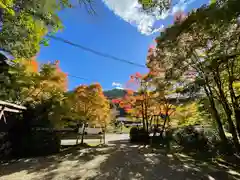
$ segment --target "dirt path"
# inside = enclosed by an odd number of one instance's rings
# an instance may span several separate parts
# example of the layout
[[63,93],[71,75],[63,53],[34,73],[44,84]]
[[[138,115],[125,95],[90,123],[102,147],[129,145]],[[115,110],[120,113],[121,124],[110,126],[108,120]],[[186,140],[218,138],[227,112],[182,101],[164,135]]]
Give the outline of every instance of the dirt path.
[[198,180],[223,180],[240,179],[240,174],[226,166],[208,162],[209,163],[197,161],[185,155],[179,154],[168,154],[164,151],[158,152],[152,152],[152,149],[141,146],[128,144],[128,140],[118,140],[110,142],[113,146],[85,149],[74,149],[55,156],[27,159],[0,166],[0,180],[80,180]]

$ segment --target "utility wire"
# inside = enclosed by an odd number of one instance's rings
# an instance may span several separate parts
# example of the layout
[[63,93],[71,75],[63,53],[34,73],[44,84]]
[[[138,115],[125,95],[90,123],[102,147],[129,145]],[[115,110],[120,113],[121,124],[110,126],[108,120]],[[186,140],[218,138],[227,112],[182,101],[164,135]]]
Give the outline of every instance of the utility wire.
[[118,61],[120,62],[129,64],[135,66],[143,68],[148,68],[145,65],[136,63],[125,59],[119,58],[115,56],[105,53],[101,52],[98,51],[84,46],[79,44],[74,43],[68,40],[64,39],[63,38],[51,35],[48,35],[46,36],[57,41],[59,41],[73,46],[79,48],[83,50],[94,54],[100,56],[113,60]]
[[83,77],[80,77],[75,75],[67,74],[68,77],[71,77],[79,79],[86,81],[94,81],[94,80]]

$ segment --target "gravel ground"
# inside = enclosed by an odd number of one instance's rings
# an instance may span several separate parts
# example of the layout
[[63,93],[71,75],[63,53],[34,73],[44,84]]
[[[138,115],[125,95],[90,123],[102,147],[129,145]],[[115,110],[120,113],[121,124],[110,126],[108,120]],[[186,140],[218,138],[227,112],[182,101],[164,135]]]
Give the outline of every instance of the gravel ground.
[[78,148],[72,149],[53,156],[25,159],[7,164],[0,165],[0,180],[199,180],[232,180],[240,179],[240,174],[226,166],[208,162],[209,163],[197,161],[190,157],[183,154],[169,154],[163,150],[154,150],[144,146],[128,144],[127,135],[108,135],[107,138],[108,145],[104,147],[80,149]]

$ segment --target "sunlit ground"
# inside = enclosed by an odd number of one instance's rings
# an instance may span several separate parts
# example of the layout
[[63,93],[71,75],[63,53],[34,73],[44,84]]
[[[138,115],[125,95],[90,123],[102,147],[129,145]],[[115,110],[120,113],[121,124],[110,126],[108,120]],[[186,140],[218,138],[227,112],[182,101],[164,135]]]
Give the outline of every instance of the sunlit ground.
[[63,179],[76,180],[150,180],[193,180],[197,179],[216,180],[235,180],[240,179],[239,171],[232,167],[223,163],[218,163],[214,161],[208,161],[198,160],[188,155],[181,153],[168,153],[163,149],[153,149],[149,147],[141,145],[135,145],[129,144],[127,139],[123,140],[109,141],[108,146],[102,146],[86,148],[75,147],[62,152],[58,155],[19,160],[8,164],[1,165],[0,173],[1,175],[0,180],[59,180]]

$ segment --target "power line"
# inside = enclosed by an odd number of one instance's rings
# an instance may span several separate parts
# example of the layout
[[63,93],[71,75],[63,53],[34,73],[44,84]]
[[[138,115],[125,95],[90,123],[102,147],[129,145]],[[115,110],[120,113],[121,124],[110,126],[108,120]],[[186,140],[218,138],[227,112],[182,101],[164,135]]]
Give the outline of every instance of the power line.
[[84,46],[79,44],[74,43],[68,40],[55,36],[52,35],[48,35],[46,36],[57,41],[61,41],[62,42],[73,46],[81,49],[85,51],[90,52],[96,55],[104,57],[110,59],[124,63],[125,63],[136,66],[143,68],[148,68],[145,65],[136,63],[125,59],[119,58],[115,56],[105,53],[101,52],[98,51]]
[[94,81],[94,80],[83,77],[80,77],[75,75],[67,74],[68,77],[71,77],[79,79],[86,81]]

